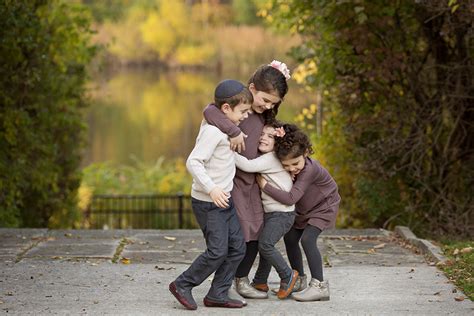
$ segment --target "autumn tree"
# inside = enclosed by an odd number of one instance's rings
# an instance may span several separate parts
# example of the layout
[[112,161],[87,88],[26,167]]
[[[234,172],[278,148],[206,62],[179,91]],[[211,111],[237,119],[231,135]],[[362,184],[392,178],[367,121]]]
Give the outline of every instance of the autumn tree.
[[[305,65],[316,64],[317,71],[304,76],[306,84],[326,94],[323,98],[327,115],[322,137],[332,137],[327,131],[335,132],[339,137],[325,142],[330,145],[328,161],[337,161],[346,172],[342,194],[345,207],[349,210],[348,223],[356,221],[367,226],[378,225],[388,227],[398,224],[406,224],[424,234],[460,236],[473,234],[474,158],[474,116],[473,54],[474,50],[474,7],[467,1],[454,0],[382,1],[275,0],[259,13],[284,27],[304,36],[304,44],[294,49],[291,54],[301,62],[303,73]],[[350,160],[340,161],[340,152]]]

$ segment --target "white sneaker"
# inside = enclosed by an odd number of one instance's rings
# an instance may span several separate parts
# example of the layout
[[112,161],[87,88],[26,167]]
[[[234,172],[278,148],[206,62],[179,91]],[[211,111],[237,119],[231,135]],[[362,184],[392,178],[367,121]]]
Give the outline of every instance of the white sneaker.
[[264,299],[268,298],[268,294],[265,292],[260,291],[256,289],[252,286],[250,284],[248,277],[244,277],[240,278],[235,278],[236,290],[238,294],[245,298]]
[[229,288],[228,295],[229,298],[232,299],[236,300],[241,301],[244,306],[247,306],[247,303],[243,297],[236,291],[235,286],[236,286],[235,283],[236,283],[234,279],[232,286]]
[[292,294],[293,298],[298,301],[328,301],[330,298],[329,289],[329,285],[328,281],[324,281],[320,282],[319,280],[313,278],[310,282],[308,287],[304,290],[300,292]]

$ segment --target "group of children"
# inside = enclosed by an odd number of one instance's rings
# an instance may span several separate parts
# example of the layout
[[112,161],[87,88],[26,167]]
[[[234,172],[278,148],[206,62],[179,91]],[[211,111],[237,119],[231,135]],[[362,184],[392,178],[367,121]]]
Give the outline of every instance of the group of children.
[[[169,285],[169,290],[184,307],[191,310],[198,309],[191,290],[215,273],[209,290],[203,301],[206,307],[240,308],[247,305],[246,298],[263,299],[268,298],[268,277],[273,266],[281,279],[280,288],[271,290],[280,300],[290,296],[299,301],[312,301],[329,300],[329,285],[324,279],[321,255],[317,247],[317,238],[324,229],[334,226],[340,200],[337,185],[326,169],[310,156],[313,152],[309,137],[295,125],[282,123],[276,120],[278,109],[288,90],[289,71],[284,63],[274,61],[270,64],[260,66],[250,78],[247,86],[235,80],[224,80],[217,85],[214,95],[214,101],[205,108],[203,121],[193,149],[187,160],[186,166],[193,177],[192,192],[192,208],[206,241],[206,251],[196,258],[189,268]],[[282,237],[283,237],[290,266],[275,246]],[[305,253],[311,275],[309,285],[304,270],[300,242]],[[248,278],[258,252],[260,253],[259,264],[252,282]]]

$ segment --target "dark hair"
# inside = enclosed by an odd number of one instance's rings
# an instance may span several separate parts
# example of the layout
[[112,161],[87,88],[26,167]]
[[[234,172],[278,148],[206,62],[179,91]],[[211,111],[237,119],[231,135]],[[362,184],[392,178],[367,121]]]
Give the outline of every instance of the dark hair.
[[[256,90],[261,91],[272,94],[277,93],[279,97],[283,100],[288,91],[288,85],[285,76],[277,69],[267,64],[258,67],[251,77],[249,78],[248,83],[249,85],[253,83]],[[269,123],[276,118],[281,101],[274,105],[273,109],[264,111],[263,113],[265,121],[265,123]]]
[[225,103],[229,104],[232,109],[239,104],[242,103],[252,104],[253,102],[253,96],[249,89],[246,87],[244,87],[241,92],[233,96],[224,98],[220,98],[216,97],[214,98],[215,104],[218,108],[221,108],[224,103]]
[[274,150],[277,156],[280,160],[285,159],[291,159],[306,154],[313,154],[314,152],[309,137],[301,130],[297,126],[293,124],[283,124],[283,128],[286,134],[282,137],[275,137],[275,146]]

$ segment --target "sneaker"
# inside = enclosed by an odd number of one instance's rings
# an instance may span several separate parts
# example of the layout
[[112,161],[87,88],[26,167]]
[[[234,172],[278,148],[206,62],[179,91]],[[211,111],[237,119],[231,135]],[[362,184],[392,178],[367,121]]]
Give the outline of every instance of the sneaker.
[[281,282],[280,284],[280,288],[277,294],[277,297],[280,299],[284,299],[288,297],[292,292],[296,282],[296,280],[298,276],[298,272],[295,270],[293,270],[289,281],[288,283]]
[[231,308],[241,308],[244,306],[242,302],[238,300],[231,299],[229,298],[228,300],[224,301],[216,301],[212,299],[211,299],[206,296],[203,300],[204,305],[207,307],[212,307]]
[[197,309],[197,305],[194,299],[190,290],[184,290],[177,287],[175,282],[174,281],[169,284],[169,289],[170,291],[175,297],[178,301],[180,303],[187,309],[190,310],[195,310]]
[[322,281],[322,282],[318,280],[313,278],[310,282],[308,287],[304,290],[300,292],[296,293],[292,295],[295,300],[300,301],[326,301],[330,300],[329,285],[328,281]]
[[268,298],[268,294],[266,292],[262,292],[256,289],[252,286],[250,284],[248,277],[243,277],[241,278],[235,278],[236,288],[237,293],[241,295],[242,297],[247,298],[260,299],[264,299]]
[[262,284],[256,283],[251,283],[251,286],[258,290],[259,291],[264,292],[268,292],[269,290],[269,288],[267,284],[265,283],[260,283]]
[[[308,285],[307,280],[307,276],[305,275],[301,276],[300,274],[297,278],[294,288],[292,293],[299,292],[307,288]],[[279,288],[272,288],[271,291],[273,294],[277,294],[279,290]]]

